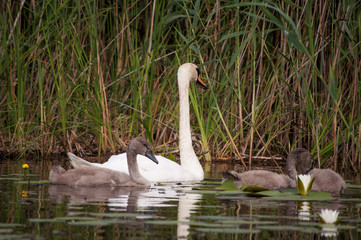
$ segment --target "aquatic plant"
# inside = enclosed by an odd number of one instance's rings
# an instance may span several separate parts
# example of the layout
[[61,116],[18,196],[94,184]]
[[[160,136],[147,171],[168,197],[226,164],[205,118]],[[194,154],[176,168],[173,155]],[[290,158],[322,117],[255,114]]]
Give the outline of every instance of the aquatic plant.
[[27,171],[29,167],[29,165],[25,163],[25,164],[22,165],[23,173],[23,177],[24,181],[26,181],[27,175]]
[[26,190],[22,190],[21,195],[23,198],[27,198],[28,196],[28,191]]
[[[210,87],[209,91],[203,93],[194,87],[190,90],[193,115],[191,119],[197,153],[207,159],[242,159],[247,167],[251,167],[253,157],[285,155],[296,146],[308,147],[318,160],[318,166],[325,163],[360,168],[361,101],[360,88],[360,1],[301,1],[290,4],[282,1],[166,1],[51,1],[4,1],[0,3],[2,33],[0,37],[0,56],[3,61],[0,67],[1,86],[0,91],[0,151],[4,153],[48,155],[80,150],[84,154],[109,154],[125,147],[128,141],[135,136],[144,135],[164,155],[174,154],[178,135],[178,97],[176,85],[176,69],[183,62],[194,62],[199,65],[202,76]],[[277,160],[270,158],[272,163],[277,164]]]
[[297,189],[299,193],[300,194],[304,196],[308,195],[312,187],[312,184],[314,180],[315,179],[310,177],[312,176],[308,174],[302,174],[297,176]]
[[321,209],[321,213],[319,214],[318,215],[320,219],[323,223],[330,224],[335,224],[341,219],[338,219],[339,212],[337,210],[327,209]]

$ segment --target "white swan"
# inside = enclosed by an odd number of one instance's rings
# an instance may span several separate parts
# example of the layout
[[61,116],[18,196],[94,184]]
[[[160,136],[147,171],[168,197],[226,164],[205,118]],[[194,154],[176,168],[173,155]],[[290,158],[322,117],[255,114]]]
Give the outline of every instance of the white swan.
[[158,164],[158,162],[153,153],[148,142],[141,136],[130,141],[127,147],[127,152],[126,152],[129,169],[129,174],[108,169],[91,166],[74,169],[67,171],[60,166],[54,166],[49,175],[50,184],[55,184],[73,186],[87,186],[91,187],[100,186],[149,186],[150,184],[139,172],[137,162],[137,155],[140,154]]
[[[194,181],[203,180],[204,176],[204,171],[196,155],[192,146],[190,121],[189,110],[189,86],[192,81],[199,83],[203,88],[207,89],[207,86],[201,81],[199,69],[197,66],[191,63],[185,63],[179,67],[177,75],[178,81],[180,108],[180,123],[179,130],[180,134],[179,138],[180,160],[181,164],[180,165],[173,161],[164,157],[158,155],[156,157],[159,162],[158,166],[153,164],[145,157],[138,155],[137,159],[140,173],[150,182],[163,182],[186,181]],[[128,174],[128,169],[126,155],[125,153],[111,156],[108,161],[102,164],[94,163],[90,163],[85,160],[78,157],[71,153],[67,153],[74,168],[77,168],[85,166],[96,166],[124,172]]]

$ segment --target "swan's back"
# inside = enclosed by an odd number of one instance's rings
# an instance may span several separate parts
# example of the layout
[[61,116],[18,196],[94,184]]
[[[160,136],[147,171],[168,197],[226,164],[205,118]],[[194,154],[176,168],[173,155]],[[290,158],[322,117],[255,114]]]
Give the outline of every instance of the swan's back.
[[249,186],[258,186],[263,187],[274,190],[281,189],[285,189],[291,187],[295,187],[294,181],[288,176],[283,174],[279,174],[272,172],[264,170],[252,170],[241,173],[238,173],[234,171],[231,171],[223,173],[223,182],[227,179],[232,179],[238,188],[242,188],[242,184]]
[[133,182],[129,175],[119,172],[108,169],[103,168],[91,167],[85,167],[73,169],[67,171],[60,166],[54,166],[50,172],[49,177],[50,183],[54,184],[58,184],[72,186],[87,186],[91,187],[108,185],[106,186],[136,186],[137,184]]
[[[196,181],[204,179],[202,175],[198,176],[193,173],[187,170],[177,163],[162,156],[158,155],[155,156],[159,163],[156,166],[146,157],[138,154],[137,159],[140,174],[150,182],[161,182],[184,181]],[[120,171],[129,174],[128,167],[127,158],[125,153],[122,154],[116,155],[111,156],[108,161],[102,164],[98,165],[105,168]]]
[[347,189],[347,186],[343,178],[337,173],[330,169],[314,169],[309,172],[310,176],[315,178],[312,186],[312,190],[316,191],[329,192],[333,194],[340,194],[341,191]]

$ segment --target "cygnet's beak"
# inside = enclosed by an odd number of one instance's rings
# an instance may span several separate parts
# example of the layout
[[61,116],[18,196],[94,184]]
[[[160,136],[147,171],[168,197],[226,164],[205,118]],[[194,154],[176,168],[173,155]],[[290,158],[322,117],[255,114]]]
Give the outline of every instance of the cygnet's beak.
[[312,164],[310,168],[310,169],[307,170],[305,174],[309,174],[310,171],[313,170],[314,166],[314,162],[312,162]]
[[147,157],[151,160],[157,164],[159,163],[155,156],[154,155],[153,151],[149,148],[147,148],[145,155]]
[[196,82],[197,83],[205,90],[209,89],[208,88],[205,84],[201,79],[199,75],[198,78]]

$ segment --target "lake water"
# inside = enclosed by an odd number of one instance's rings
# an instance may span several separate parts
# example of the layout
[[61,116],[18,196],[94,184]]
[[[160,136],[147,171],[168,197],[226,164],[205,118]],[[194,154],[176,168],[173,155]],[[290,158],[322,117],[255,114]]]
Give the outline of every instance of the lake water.
[[[220,172],[232,168],[224,164],[212,164],[205,166],[206,178],[203,182],[180,184],[160,184],[147,188],[74,188],[50,185],[47,181],[51,165],[50,161],[28,162],[30,166],[26,181],[24,181],[22,165],[14,161],[3,160],[0,164],[0,239],[190,239],[318,239],[322,238],[357,239],[361,237],[361,225],[360,210],[361,206],[360,191],[357,186],[346,194],[332,200],[312,201],[271,200],[261,197],[254,197],[244,194],[236,194],[231,191],[215,191],[220,185]],[[321,223],[317,215],[323,207],[340,211],[341,221],[336,225],[326,225]]]

